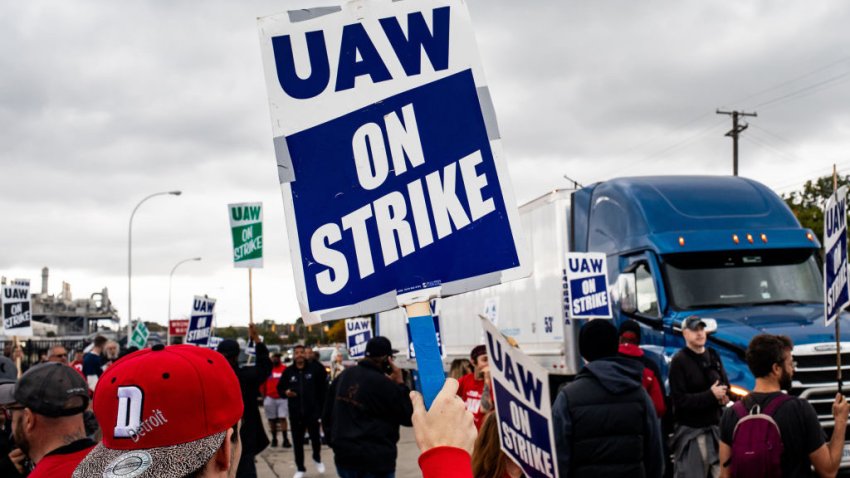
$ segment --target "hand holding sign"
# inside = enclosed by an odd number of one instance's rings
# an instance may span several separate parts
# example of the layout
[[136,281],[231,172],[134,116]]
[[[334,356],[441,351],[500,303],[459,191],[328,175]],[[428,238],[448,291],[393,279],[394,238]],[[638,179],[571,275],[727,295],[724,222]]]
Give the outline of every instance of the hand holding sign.
[[416,442],[422,454],[432,448],[443,446],[460,448],[471,454],[477,434],[472,415],[467,412],[465,405],[457,395],[458,383],[455,379],[447,378],[442,389],[432,403],[430,410],[426,411],[422,395],[417,392],[411,392],[410,397],[413,404],[413,411],[412,420]]

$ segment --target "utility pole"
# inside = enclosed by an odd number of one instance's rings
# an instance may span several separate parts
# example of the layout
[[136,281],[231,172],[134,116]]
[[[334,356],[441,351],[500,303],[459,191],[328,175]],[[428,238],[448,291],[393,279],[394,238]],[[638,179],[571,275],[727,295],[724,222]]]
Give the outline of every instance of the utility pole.
[[731,116],[733,120],[733,128],[724,135],[733,138],[733,175],[738,177],[738,140],[740,133],[748,128],[748,124],[739,125],[739,117],[744,117],[748,116],[753,117],[757,117],[757,112],[749,113],[735,110],[731,111],[722,111],[718,108],[715,114],[723,114]]

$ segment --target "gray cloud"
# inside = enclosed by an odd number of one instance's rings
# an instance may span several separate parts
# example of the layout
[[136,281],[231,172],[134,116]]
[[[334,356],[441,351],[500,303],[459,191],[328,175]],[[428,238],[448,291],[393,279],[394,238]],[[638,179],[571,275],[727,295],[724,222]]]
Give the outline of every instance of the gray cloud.
[[[52,266],[82,294],[109,286],[122,312],[125,302],[127,221],[134,205],[147,193],[182,188],[181,198],[156,198],[141,208],[135,222],[134,253],[140,300],[133,311],[159,319],[164,309],[166,274],[179,259],[201,255],[204,261],[181,270],[180,295],[213,291],[222,298],[221,322],[245,321],[244,272],[231,270],[225,204],[262,199],[265,205],[268,265],[259,275],[256,303],[259,314],[286,320],[297,316],[288,248],[277,180],[255,18],[290,7],[273,1],[233,2],[114,2],[37,0],[5,3],[0,9],[0,205],[4,233],[0,235],[0,274],[38,276],[41,265]],[[792,188],[836,163],[846,168],[850,101],[850,4],[836,0],[814,3],[779,1],[587,2],[471,0],[469,5],[498,117],[517,199],[523,202],[566,183],[563,173],[586,183],[619,175],[696,173],[728,174],[731,169],[731,141],[723,136],[732,122],[713,113],[716,107],[759,110],[741,144],[741,172],[776,187]]]

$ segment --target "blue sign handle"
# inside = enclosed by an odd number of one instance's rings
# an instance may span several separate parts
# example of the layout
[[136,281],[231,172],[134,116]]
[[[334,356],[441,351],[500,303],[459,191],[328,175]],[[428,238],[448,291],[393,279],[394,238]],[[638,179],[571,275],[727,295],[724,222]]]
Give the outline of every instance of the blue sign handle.
[[410,330],[416,353],[416,360],[420,378],[423,397],[426,408],[430,408],[433,401],[442,388],[445,381],[445,375],[443,368],[442,359],[437,341],[435,328],[431,314],[426,316],[409,317]]

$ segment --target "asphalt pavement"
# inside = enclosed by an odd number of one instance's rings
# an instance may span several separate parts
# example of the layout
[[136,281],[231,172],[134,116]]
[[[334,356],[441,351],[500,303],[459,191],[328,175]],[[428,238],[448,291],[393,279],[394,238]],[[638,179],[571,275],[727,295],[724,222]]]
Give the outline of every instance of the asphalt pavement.
[[[292,478],[296,471],[294,460],[294,453],[292,448],[270,447],[257,456],[257,468],[259,478]],[[418,458],[420,454],[415,442],[412,427],[401,427],[400,440],[398,444],[399,455],[397,461],[396,478],[412,478],[421,476],[418,466]],[[322,461],[326,467],[326,471],[324,475],[317,473],[311,457],[311,449],[308,443],[305,448],[306,478],[337,478],[338,476],[335,469],[332,450],[323,445],[322,450]],[[368,456],[363,458],[368,461]]]

